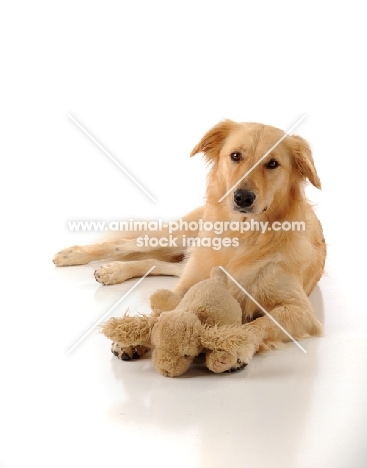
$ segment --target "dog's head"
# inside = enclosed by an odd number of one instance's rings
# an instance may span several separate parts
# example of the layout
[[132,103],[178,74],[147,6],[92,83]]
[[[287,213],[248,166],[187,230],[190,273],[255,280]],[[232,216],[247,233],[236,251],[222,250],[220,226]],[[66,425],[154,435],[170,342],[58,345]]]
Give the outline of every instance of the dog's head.
[[283,131],[274,127],[255,123],[238,123],[228,120],[224,120],[208,131],[192,151],[191,156],[203,151],[206,160],[213,163],[208,190],[209,196],[227,204],[231,211],[242,216],[256,216],[272,208],[276,199],[278,207],[292,193],[292,189],[301,187],[307,178],[316,188],[321,188],[321,184],[315,168],[310,148],[307,142],[299,136],[289,136]]

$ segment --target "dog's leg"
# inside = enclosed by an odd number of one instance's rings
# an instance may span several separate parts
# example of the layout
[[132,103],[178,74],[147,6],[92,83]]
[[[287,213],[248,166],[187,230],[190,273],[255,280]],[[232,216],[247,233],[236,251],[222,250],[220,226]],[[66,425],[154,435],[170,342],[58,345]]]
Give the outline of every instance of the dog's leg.
[[[254,269],[251,282],[244,283],[243,290],[229,278],[228,283],[229,289],[232,294],[241,304],[244,319],[258,315],[256,319],[241,326],[239,332],[239,340],[242,344],[237,346],[234,356],[239,365],[248,364],[255,353],[280,347],[283,343],[288,342],[292,339],[297,340],[309,336],[319,336],[322,332],[322,326],[315,316],[312,306],[300,282],[300,278],[286,270],[280,263],[270,263],[262,267],[261,274]],[[267,313],[263,312],[248,295],[249,293]],[[243,279],[234,275],[240,285]],[[230,264],[227,271],[231,272]],[[286,334],[283,329],[290,335]]]
[[97,281],[105,285],[119,284],[129,279],[144,276],[150,268],[155,267],[151,272],[150,275],[180,276],[184,268],[184,262],[178,262],[174,263],[151,259],[144,260],[132,261],[127,262],[117,261],[104,265],[96,270],[94,274]]
[[243,368],[248,364],[256,352],[268,351],[275,348],[280,347],[282,343],[292,341],[289,337],[281,328],[285,329],[292,338],[296,340],[310,336],[320,336],[322,332],[322,327],[316,318],[306,295],[298,300],[276,306],[270,313],[276,323],[267,315],[262,316],[251,322],[241,326],[233,333],[230,339],[233,342],[237,341],[243,343],[229,353],[222,350],[218,350],[207,356],[207,367],[215,372],[223,372],[227,371],[232,372]]
[[182,239],[177,239],[175,247],[154,247],[142,245],[135,239],[128,240],[124,239],[120,239],[114,241],[106,242],[99,244],[83,246],[75,246],[61,251],[54,256],[53,261],[56,266],[66,266],[87,264],[93,261],[109,258],[124,259],[128,260],[148,258],[155,258],[170,261],[168,260],[176,261],[177,257],[182,256],[185,250],[182,246]]
[[300,304],[298,306],[294,304],[283,304],[274,308],[271,312],[271,316],[276,320],[277,324],[272,321],[268,316],[261,317],[243,326],[243,331],[248,343],[242,349],[238,350],[237,356],[238,362],[247,364],[256,352],[266,351],[280,347],[281,343],[292,341],[279,326],[281,326],[296,340],[310,336],[320,336],[322,332],[322,327],[316,318],[313,313],[311,303],[307,308]]
[[291,339],[282,329],[286,330],[291,337],[295,340],[311,336],[320,336],[322,333],[322,326],[315,316],[312,306],[307,296],[298,284],[289,283],[293,285],[289,288],[283,288],[278,284],[279,288],[274,296],[266,301],[264,309],[271,315],[275,322],[267,315],[258,318],[242,326],[242,334],[246,339],[246,345],[237,350],[237,356],[238,362],[248,364],[251,359],[256,352],[267,351],[281,346],[282,343],[291,341]]
[[[95,261],[110,258],[114,258],[120,260],[137,260],[145,258],[157,258],[158,260],[173,261],[180,255],[186,251],[186,247],[183,246],[183,235],[196,236],[198,231],[192,228],[193,223],[198,222],[202,217],[204,207],[199,207],[182,218],[183,226],[178,222],[174,229],[172,222],[169,228],[168,225],[161,230],[149,232],[141,231],[131,231],[121,232],[121,236],[125,236],[125,238],[121,238],[110,241],[92,245],[80,246],[73,246],[62,250],[54,256],[53,261],[56,266],[61,266],[82,265]],[[157,238],[160,241],[170,239],[170,234],[175,240],[172,246],[164,247],[161,242],[155,247],[137,242],[137,238],[146,236]]]
[[203,250],[201,250],[199,256],[195,251],[190,255],[188,260],[181,276],[178,282],[173,289],[174,293],[181,297],[194,285],[201,281],[209,278],[211,269],[213,265],[210,261],[210,255],[202,255]]
[[62,266],[81,265],[89,263],[93,261],[100,260],[124,253],[127,246],[126,254],[129,253],[128,245],[132,241],[130,240],[121,239],[112,241],[98,244],[82,246],[73,246],[62,250],[54,256],[53,261],[56,266]]

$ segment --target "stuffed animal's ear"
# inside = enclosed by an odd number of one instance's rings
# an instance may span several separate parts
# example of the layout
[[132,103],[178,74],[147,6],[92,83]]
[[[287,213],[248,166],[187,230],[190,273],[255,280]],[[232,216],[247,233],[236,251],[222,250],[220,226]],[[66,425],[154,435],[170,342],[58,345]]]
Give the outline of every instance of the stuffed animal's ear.
[[160,289],[155,292],[150,298],[150,304],[154,315],[158,315],[163,312],[173,310],[177,307],[181,300],[181,298],[177,295],[171,291],[166,289]]
[[236,125],[236,123],[230,120],[224,120],[216,125],[210,130],[206,133],[196,146],[195,146],[190,155],[191,157],[201,152],[205,153],[205,158],[209,161],[213,159],[218,155],[221,148],[225,140],[229,133]]
[[200,340],[202,346],[207,349],[212,350],[222,350],[231,353],[235,352],[240,347],[245,346],[247,341],[246,334],[244,333],[242,325],[222,325],[224,326],[204,327]]
[[125,346],[136,345],[142,345],[148,347],[152,346],[150,338],[152,329],[157,320],[157,317],[147,316],[136,316],[132,317],[125,314],[123,317],[112,317],[103,325],[101,331],[106,337]]
[[316,170],[310,146],[302,137],[294,135],[287,138],[287,142],[289,145],[292,156],[294,166],[303,178],[307,178],[316,188],[321,189],[321,183]]

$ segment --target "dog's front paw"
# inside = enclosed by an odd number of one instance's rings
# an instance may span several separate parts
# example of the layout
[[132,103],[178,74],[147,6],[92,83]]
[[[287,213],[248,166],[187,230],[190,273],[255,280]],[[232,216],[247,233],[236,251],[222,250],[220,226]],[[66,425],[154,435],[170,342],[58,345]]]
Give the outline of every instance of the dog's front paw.
[[243,362],[240,358],[225,351],[219,350],[221,351],[211,351],[207,353],[206,360],[206,364],[209,370],[216,373],[230,372],[234,372],[243,368],[247,366],[247,362]]
[[63,266],[82,265],[88,263],[90,260],[88,255],[84,247],[80,246],[74,246],[69,248],[62,250],[55,255],[53,259],[53,263],[58,267]]
[[140,345],[124,347],[117,342],[113,342],[111,346],[111,351],[117,358],[125,361],[138,359],[142,356],[149,351],[149,348]]
[[104,285],[108,285],[119,284],[126,280],[132,278],[128,271],[128,265],[121,262],[117,261],[103,265],[94,272],[95,279]]

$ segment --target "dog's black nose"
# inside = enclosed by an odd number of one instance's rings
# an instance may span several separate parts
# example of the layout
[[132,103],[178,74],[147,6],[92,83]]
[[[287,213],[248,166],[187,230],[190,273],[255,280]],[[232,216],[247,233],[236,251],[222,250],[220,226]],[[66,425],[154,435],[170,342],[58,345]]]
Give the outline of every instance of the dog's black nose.
[[248,190],[242,189],[236,189],[234,193],[234,200],[237,206],[242,207],[242,208],[249,207],[254,203],[256,196],[254,192]]

